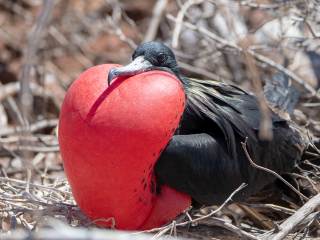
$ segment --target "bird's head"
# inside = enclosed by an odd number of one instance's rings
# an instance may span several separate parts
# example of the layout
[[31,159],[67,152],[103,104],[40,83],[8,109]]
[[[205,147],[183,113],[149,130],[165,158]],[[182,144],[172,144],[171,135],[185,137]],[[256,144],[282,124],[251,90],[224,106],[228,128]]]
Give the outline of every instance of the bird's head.
[[135,51],[132,56],[132,63],[124,67],[116,67],[111,69],[108,76],[108,81],[109,87],[112,80],[117,77],[124,76],[131,76],[143,72],[155,70],[167,71],[175,75],[179,78],[179,68],[176,60],[174,54],[170,48],[163,44],[155,41],[151,41],[153,42],[148,42],[144,43],[138,47]]

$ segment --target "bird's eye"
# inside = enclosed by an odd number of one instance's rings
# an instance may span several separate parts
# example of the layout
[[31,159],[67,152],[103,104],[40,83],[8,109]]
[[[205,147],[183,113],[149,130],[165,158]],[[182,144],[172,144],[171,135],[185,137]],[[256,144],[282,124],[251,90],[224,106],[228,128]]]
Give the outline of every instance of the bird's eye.
[[166,55],[163,53],[159,53],[157,57],[157,60],[160,62],[164,62],[166,59]]

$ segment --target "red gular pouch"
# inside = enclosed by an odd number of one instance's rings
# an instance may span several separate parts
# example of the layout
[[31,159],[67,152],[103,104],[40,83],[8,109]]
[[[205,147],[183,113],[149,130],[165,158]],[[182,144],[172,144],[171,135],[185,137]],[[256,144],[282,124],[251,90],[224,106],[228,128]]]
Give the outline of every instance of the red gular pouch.
[[[158,227],[167,222],[189,207],[191,203],[191,198],[166,186],[163,187],[161,197],[157,196],[154,166],[157,159],[170,140],[178,126],[185,106],[185,93],[181,82],[172,74],[162,71],[149,71],[129,77],[117,77],[108,89],[108,74],[111,68],[121,66],[113,64],[106,64],[90,68],[78,77],[68,90],[62,105],[59,122],[59,141],[62,159],[66,175],[70,184],[73,195],[78,205],[85,215],[91,220],[114,218],[116,229],[129,230],[134,230]],[[98,221],[97,224],[110,227],[112,222]]]

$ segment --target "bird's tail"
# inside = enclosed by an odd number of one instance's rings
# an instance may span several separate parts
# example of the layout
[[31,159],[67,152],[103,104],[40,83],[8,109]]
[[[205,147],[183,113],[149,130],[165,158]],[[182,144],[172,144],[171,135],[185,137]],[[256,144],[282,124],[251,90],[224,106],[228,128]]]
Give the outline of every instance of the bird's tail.
[[303,127],[300,126],[294,123],[293,123],[289,126],[295,131],[300,133],[298,139],[296,138],[298,137],[294,137],[297,143],[302,151],[302,154],[300,162],[300,167],[301,167],[306,170],[310,170],[310,166],[308,163],[309,167],[305,168],[307,166],[303,162],[307,161],[318,166],[320,166],[320,138],[318,138],[314,136]]

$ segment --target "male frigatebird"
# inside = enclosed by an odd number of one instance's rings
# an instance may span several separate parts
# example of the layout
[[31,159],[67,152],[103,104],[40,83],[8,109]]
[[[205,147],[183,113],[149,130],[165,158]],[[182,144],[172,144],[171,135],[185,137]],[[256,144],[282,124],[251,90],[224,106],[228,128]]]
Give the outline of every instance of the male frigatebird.
[[268,184],[276,180],[274,175],[251,166],[241,144],[248,137],[247,147],[249,154],[255,163],[259,165],[275,171],[280,174],[292,170],[298,163],[304,150],[308,145],[308,141],[305,135],[295,129],[285,120],[276,115],[270,110],[274,137],[272,141],[260,141],[257,135],[262,118],[257,99],[236,87],[225,84],[221,82],[188,78],[179,74],[179,68],[172,50],[162,43],[154,41],[145,43],[138,47],[132,56],[133,62],[125,67],[112,68],[108,77],[109,84],[117,76],[131,76],[142,72],[158,70],[168,72],[175,75],[183,84],[186,95],[186,106],[178,128],[168,144],[158,159],[154,167],[158,183],[163,182],[174,189],[190,196],[199,203],[206,205],[218,205],[223,203],[233,191],[243,183],[247,183],[249,185],[233,197],[233,201],[240,201],[256,193]]
[[235,87],[216,81],[199,80],[185,77],[179,74],[179,68],[172,50],[160,42],[147,42],[138,47],[132,56],[133,62],[125,67],[112,64],[100,65],[89,69],[79,76],[69,89],[62,105],[59,121],[59,142],[64,168],[75,199],[82,211],[92,220],[105,219],[96,223],[112,227],[111,220],[115,221],[115,228],[129,230],[146,229],[159,227],[190,206],[191,198],[203,205],[218,205],[224,202],[234,190],[244,183],[249,185],[231,199],[238,201],[249,197],[276,179],[274,175],[251,166],[240,143],[248,137],[247,147],[249,154],[255,163],[281,174],[294,168],[299,161],[303,152],[308,146],[308,138],[291,124],[270,111],[274,139],[270,141],[261,141],[257,136],[262,118],[256,98]]

